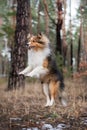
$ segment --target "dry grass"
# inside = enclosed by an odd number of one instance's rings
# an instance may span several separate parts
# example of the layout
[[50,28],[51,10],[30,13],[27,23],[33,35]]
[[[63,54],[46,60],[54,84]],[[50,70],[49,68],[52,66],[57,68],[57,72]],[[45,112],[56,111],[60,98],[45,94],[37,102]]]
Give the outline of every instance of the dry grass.
[[86,112],[87,106],[87,98],[86,100],[87,96],[87,92],[86,83],[82,80],[84,79],[71,79],[69,80],[70,79],[66,80],[65,85],[66,83],[66,90],[68,97],[69,104],[68,105],[68,111],[67,109],[68,116],[76,116],[77,117],[81,115],[79,114],[83,114],[81,113]]
[[59,102],[57,98],[55,106],[49,109],[44,108],[45,100],[45,98],[42,92],[42,88],[41,84],[36,81],[33,83],[26,82],[26,85],[24,89],[20,88],[17,90],[9,91],[5,91],[6,85],[6,81],[5,83],[0,80],[0,113],[3,115],[7,115],[12,118],[12,117],[19,116],[19,115],[22,116],[28,114],[32,112],[38,113],[38,111],[43,110],[48,112],[52,112],[59,116],[65,114],[67,115],[67,117],[73,116],[78,117],[81,113],[86,112],[87,106],[86,95],[87,97],[86,89],[87,91],[85,84],[81,79],[76,80],[72,79],[66,79],[65,81],[67,97],[68,97],[68,105],[65,109]]

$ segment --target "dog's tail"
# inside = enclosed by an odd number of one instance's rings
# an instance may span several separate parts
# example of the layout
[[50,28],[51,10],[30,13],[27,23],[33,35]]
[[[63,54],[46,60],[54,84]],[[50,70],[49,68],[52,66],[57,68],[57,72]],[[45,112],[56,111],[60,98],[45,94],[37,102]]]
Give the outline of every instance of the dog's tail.
[[67,106],[67,96],[65,90],[65,86],[63,81],[60,82],[59,91],[59,99],[63,106]]

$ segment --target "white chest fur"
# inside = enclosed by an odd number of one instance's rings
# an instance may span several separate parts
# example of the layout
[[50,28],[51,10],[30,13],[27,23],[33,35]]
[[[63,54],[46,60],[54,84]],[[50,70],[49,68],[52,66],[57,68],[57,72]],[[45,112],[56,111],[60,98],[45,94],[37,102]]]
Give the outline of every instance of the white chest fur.
[[32,49],[28,51],[28,65],[30,65],[34,68],[43,64],[44,59],[50,54],[50,49],[48,48],[43,49],[45,50],[41,50],[37,51],[33,50]]

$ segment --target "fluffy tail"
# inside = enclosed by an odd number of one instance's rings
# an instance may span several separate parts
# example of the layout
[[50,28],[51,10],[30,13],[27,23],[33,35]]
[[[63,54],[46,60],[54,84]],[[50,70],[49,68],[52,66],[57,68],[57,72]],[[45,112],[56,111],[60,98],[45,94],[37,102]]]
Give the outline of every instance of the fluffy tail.
[[65,90],[65,86],[63,81],[60,82],[60,86],[59,90],[60,88],[59,92],[60,90],[59,95],[59,99],[63,106],[67,106],[67,98]]

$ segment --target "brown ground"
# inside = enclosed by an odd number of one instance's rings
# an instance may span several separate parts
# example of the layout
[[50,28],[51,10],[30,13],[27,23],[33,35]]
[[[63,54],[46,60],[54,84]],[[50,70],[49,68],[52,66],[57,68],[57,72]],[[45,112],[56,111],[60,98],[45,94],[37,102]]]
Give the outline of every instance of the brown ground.
[[66,79],[65,81],[66,89],[68,100],[68,105],[67,107],[63,107],[59,102],[57,98],[55,106],[48,108],[50,107],[45,108],[44,105],[46,101],[45,102],[45,98],[42,92],[41,84],[36,81],[31,82],[26,82],[26,86],[24,89],[20,88],[21,89],[10,91],[5,91],[6,87],[6,83],[4,79],[0,79],[0,123],[0,130],[22,130],[22,128],[26,128],[36,127],[41,130],[43,125],[46,124],[50,124],[54,127],[58,127],[56,126],[61,123],[66,124],[66,128],[63,129],[66,130],[87,130],[87,88],[86,81],[81,79]]

